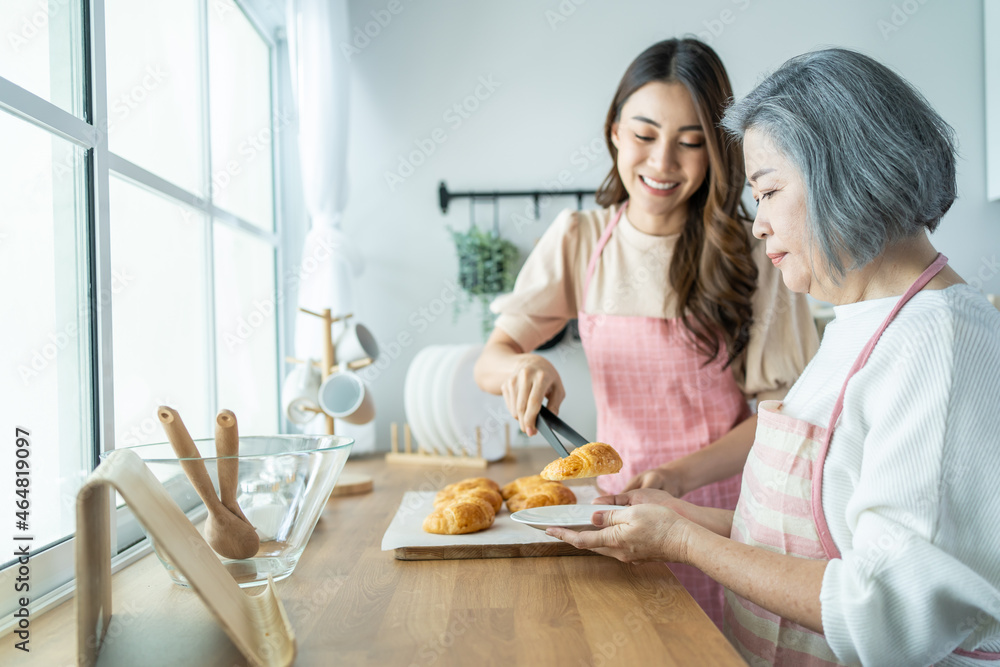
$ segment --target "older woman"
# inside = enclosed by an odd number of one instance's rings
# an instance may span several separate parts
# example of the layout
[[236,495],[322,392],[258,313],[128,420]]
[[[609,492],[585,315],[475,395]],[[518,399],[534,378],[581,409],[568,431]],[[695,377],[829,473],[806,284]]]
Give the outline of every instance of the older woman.
[[858,53],[833,48],[793,58],[727,111],[723,125],[744,143],[746,169],[758,208],[753,228],[789,288],[835,304],[836,320],[827,327],[818,353],[782,402],[763,402],[736,512],[695,506],[656,490],[644,489],[597,500],[631,507],[593,515],[601,530],[579,533],[554,527],[549,534],[625,561],[663,560],[694,565],[727,587],[726,633],[750,664],[972,665],[1000,659],[1000,422],[1000,313],[949,267],[927,238],[956,197],[953,131],[909,84],[884,66]]

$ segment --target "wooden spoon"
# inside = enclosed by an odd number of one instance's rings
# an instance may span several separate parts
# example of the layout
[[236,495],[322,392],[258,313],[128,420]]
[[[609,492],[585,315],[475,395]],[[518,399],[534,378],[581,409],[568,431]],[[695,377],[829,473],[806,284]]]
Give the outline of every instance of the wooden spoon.
[[[250,523],[241,509],[236,499],[237,495],[239,463],[238,458],[221,458],[217,461],[221,501],[224,506],[232,513],[248,523]],[[216,419],[215,442],[217,457],[239,457],[239,442],[237,421],[234,413],[227,409],[222,409]]]
[[206,467],[194,442],[191,438],[178,413],[170,407],[162,406],[156,411],[176,455],[182,459],[195,459],[180,461],[182,467],[209,512],[206,522],[205,535],[208,542],[217,553],[227,558],[240,559],[250,558],[256,554],[259,548],[259,537],[253,527],[242,514],[236,515],[224,505],[216,494]]

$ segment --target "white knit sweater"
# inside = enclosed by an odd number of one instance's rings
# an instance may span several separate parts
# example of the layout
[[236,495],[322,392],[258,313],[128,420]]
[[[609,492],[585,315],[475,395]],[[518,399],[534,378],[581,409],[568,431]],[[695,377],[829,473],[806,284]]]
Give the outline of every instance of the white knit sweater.
[[[823,509],[842,558],[833,560],[826,569],[821,592],[822,618],[827,641],[841,662],[870,665],[991,664],[952,654],[954,648],[1000,651],[1000,314],[979,292],[964,284],[941,290],[920,292],[902,309],[880,339],[866,366],[850,381],[823,473]],[[857,355],[897,301],[894,297],[835,307],[836,319],[827,326],[819,351],[786,396],[784,413],[826,427],[839,390]]]

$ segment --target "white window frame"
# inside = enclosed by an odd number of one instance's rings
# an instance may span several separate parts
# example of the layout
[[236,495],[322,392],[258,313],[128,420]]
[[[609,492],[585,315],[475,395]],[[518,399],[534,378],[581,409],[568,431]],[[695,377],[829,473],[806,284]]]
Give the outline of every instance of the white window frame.
[[[98,298],[112,284],[111,263],[109,181],[111,172],[139,186],[178,201],[204,214],[208,276],[208,329],[205,340],[209,353],[211,413],[217,412],[217,383],[213,230],[217,221],[269,244],[274,254],[275,291],[282,289],[280,277],[284,275],[283,220],[282,137],[288,133],[275,131],[274,118],[286,116],[280,93],[283,71],[279,69],[279,49],[286,47],[273,36],[281,27],[267,24],[251,5],[253,0],[234,0],[268,47],[270,58],[271,143],[274,231],[268,231],[214,205],[209,197],[200,197],[109,151],[107,133],[99,130],[108,126],[105,0],[84,0],[84,45],[89,94],[85,102],[90,123],[0,76],[0,108],[89,152],[86,164],[90,199],[88,203],[89,279],[96,288],[91,290],[92,349],[93,433],[88,439],[95,454],[115,449],[113,374],[112,301]],[[33,617],[65,601],[75,593],[74,534],[31,556],[31,608]],[[115,508],[112,502],[110,510],[111,541],[114,546],[111,571],[116,572],[152,551],[129,507]],[[208,13],[210,0],[200,0],[200,42],[204,105],[202,123],[205,138],[204,192],[211,193],[210,88],[208,78]],[[9,567],[0,574],[0,636],[13,628],[15,567]],[[277,345],[275,360],[278,378],[282,376],[287,322],[282,309],[276,309]],[[195,522],[204,516],[205,507],[184,508]],[[279,416],[278,422],[284,429],[288,424]]]
[[987,160],[987,201],[1000,201],[1000,84],[997,80],[1000,76],[1000,47],[997,43],[1000,38],[1000,0],[984,0],[984,47],[985,91],[986,144]]

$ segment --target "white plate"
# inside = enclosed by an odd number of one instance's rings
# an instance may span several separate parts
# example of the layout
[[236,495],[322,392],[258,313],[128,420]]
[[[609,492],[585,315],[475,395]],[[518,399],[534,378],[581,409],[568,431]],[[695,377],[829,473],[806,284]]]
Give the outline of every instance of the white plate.
[[510,424],[509,429],[512,438],[516,433],[518,427],[509,413],[501,396],[488,394],[480,389],[474,380],[474,366],[483,346],[471,346],[460,354],[454,370],[451,385],[447,392],[451,413],[453,428],[458,434],[461,445],[473,456],[476,452],[475,428],[479,425],[482,445],[482,456],[489,461],[497,461],[503,458],[506,452],[504,432],[504,423]]
[[[412,359],[407,369],[404,385],[404,408],[405,422],[409,425],[412,432],[416,431],[416,425],[414,421],[415,409],[415,401],[414,394],[416,382],[416,371],[420,362],[422,350],[418,350]],[[400,450],[404,451],[404,444],[399,442]],[[400,439],[404,435],[400,433]]]
[[[423,422],[422,396],[424,385],[424,368],[430,352],[434,346],[430,346],[422,349],[415,355],[408,369],[404,387],[404,407],[407,421],[409,424],[418,444],[431,453],[441,453],[431,441]],[[402,452],[403,444],[399,443]]]
[[451,454],[450,450],[445,445],[448,439],[445,434],[441,432],[434,416],[434,381],[440,369],[441,363],[450,348],[444,345],[434,345],[426,348],[425,358],[418,370],[416,394],[416,412],[424,432],[425,443],[431,450],[444,455]]
[[461,438],[454,427],[452,417],[452,407],[448,390],[452,384],[457,364],[466,348],[475,346],[457,345],[447,345],[436,371],[430,372],[428,378],[428,393],[429,411],[440,435],[444,438],[443,445],[455,455],[462,455],[464,451],[460,443]]
[[579,530],[594,530],[598,528],[591,524],[591,518],[594,512],[599,511],[625,509],[625,506],[607,505],[595,505],[576,504],[570,505],[547,506],[527,509],[516,512],[511,515],[512,520],[542,530],[552,526],[573,528]]

